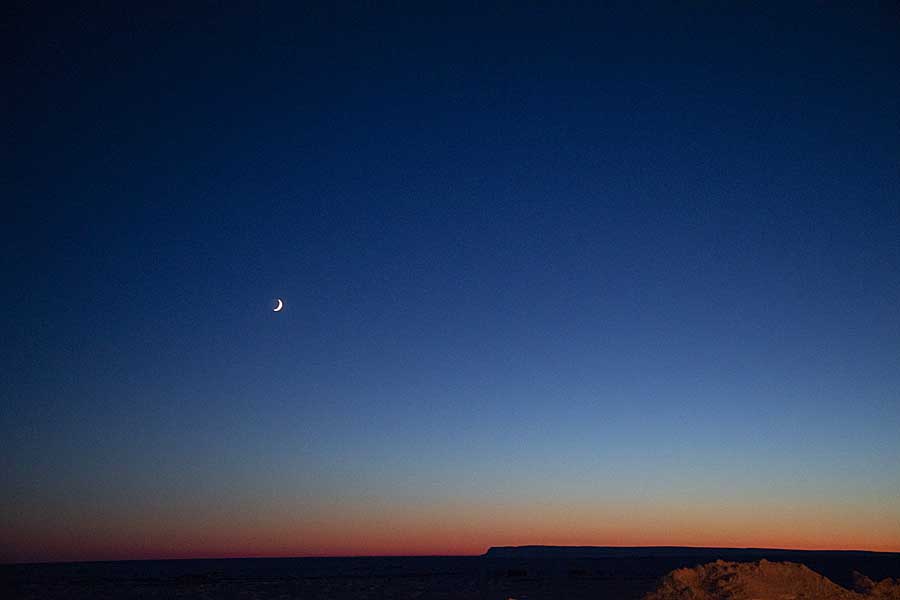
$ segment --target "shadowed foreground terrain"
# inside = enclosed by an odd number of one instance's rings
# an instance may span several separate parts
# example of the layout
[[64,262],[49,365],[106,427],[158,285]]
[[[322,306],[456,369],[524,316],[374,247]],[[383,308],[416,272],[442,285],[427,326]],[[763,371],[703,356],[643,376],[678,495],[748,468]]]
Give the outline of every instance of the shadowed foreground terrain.
[[740,563],[719,561],[691,568],[678,569],[666,576],[658,589],[647,595],[645,600],[749,600],[768,599],[813,600],[856,600],[871,599],[900,600],[900,582],[889,578],[877,583],[856,572],[854,586],[856,591],[847,590],[801,564],[785,562],[775,563],[763,560],[755,563]]
[[[744,574],[739,565],[760,569],[760,560],[798,562],[787,569],[799,569],[804,576],[827,579],[829,585],[843,593],[833,598],[897,598],[890,595],[877,595],[874,583],[866,594],[848,594],[851,589],[865,591],[856,572],[863,573],[875,580],[900,576],[900,554],[859,552],[812,552],[754,549],[678,548],[563,548],[529,547],[493,549],[482,556],[458,557],[285,558],[180,560],[0,565],[0,597],[30,599],[160,599],[164,598],[381,600],[385,599],[560,600],[640,600],[654,593],[651,600],[737,600],[745,598],[769,598],[757,595],[698,595],[707,592],[703,585],[725,581],[749,582],[747,588],[735,588],[735,593],[756,593],[754,576],[734,578],[733,573]],[[821,596],[792,596],[787,593],[773,598],[812,598]]]

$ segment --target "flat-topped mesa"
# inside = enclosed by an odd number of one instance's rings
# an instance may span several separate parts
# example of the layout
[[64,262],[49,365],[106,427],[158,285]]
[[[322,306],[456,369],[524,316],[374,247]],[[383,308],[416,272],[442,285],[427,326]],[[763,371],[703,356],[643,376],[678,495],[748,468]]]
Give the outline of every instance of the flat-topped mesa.
[[677,558],[700,558],[708,561],[720,558],[730,560],[796,560],[805,556],[814,556],[836,554],[860,556],[869,555],[891,555],[891,553],[864,551],[799,550],[762,548],[687,547],[675,546],[561,546],[530,545],[526,546],[504,546],[490,547],[483,556],[491,558]]
[[749,551],[744,549],[663,546],[639,547],[615,546],[558,546],[530,545],[528,546],[505,546],[489,548],[484,556],[498,558],[541,558],[545,557],[562,558],[605,558],[628,557],[660,557],[707,556],[721,552],[733,553]]

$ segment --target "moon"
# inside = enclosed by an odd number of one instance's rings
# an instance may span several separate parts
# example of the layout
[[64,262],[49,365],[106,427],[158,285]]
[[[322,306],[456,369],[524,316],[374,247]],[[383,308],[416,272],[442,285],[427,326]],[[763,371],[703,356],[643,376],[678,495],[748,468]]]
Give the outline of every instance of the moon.
[[279,312],[283,310],[284,305],[283,301],[279,298],[276,298],[277,304],[276,306],[273,310],[273,312]]

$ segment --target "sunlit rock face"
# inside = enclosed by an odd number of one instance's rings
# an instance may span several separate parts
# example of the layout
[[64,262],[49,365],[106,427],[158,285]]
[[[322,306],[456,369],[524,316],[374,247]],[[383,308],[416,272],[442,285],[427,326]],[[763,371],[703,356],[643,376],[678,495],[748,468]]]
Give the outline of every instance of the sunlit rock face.
[[675,570],[665,577],[656,591],[647,595],[644,600],[858,600],[869,599],[900,600],[900,582],[888,579],[877,583],[860,574],[856,575],[856,591],[847,590],[801,564],[786,562],[771,562],[763,560],[753,563],[740,563],[719,561],[695,567]]
[[867,598],[874,599],[895,600],[900,599],[900,579],[892,579],[888,578],[878,582],[876,582],[857,572],[854,575],[856,589]]

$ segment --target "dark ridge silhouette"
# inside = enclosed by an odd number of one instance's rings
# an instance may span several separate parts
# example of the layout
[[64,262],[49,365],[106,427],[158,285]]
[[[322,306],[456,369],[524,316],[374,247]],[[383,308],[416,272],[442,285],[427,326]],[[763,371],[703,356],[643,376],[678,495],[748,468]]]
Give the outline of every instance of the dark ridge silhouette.
[[491,558],[634,558],[689,558],[728,557],[732,560],[767,560],[791,558],[797,560],[806,557],[840,556],[851,557],[877,556],[882,557],[895,557],[900,561],[900,553],[895,553],[855,550],[800,550],[769,548],[686,547],[676,546],[560,546],[529,545],[527,546],[501,546],[489,548],[484,556]]
[[[895,600],[895,583],[885,578],[900,578],[900,554],[856,552],[807,552],[775,551],[792,554],[789,567],[769,566],[748,558],[750,550],[728,564],[716,561],[742,549],[677,548],[571,548],[531,547],[525,550],[544,552],[538,556],[497,556],[517,549],[497,549],[485,556],[213,559],[0,565],[0,598],[88,600],[111,597],[120,600],[167,600],[171,598],[302,598],[306,600],[358,600],[362,598],[429,598],[445,600],[499,600],[510,598],[542,600],[641,600],[655,591],[657,600],[710,600],[692,593],[709,584],[733,594],[711,600],[742,600],[783,597],[757,593],[765,587],[780,594],[832,588],[819,577],[841,587],[840,595],[853,594],[879,600]],[[603,552],[605,556],[562,555],[562,553]],[[646,556],[649,551],[668,555]]]

